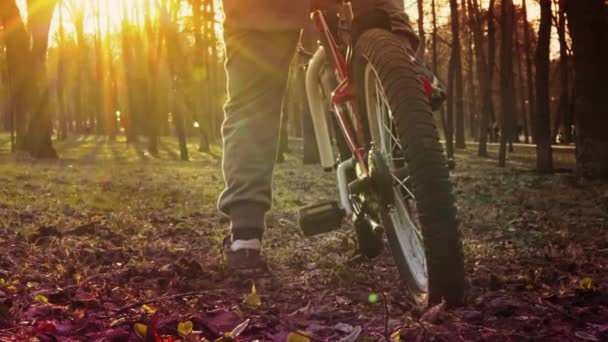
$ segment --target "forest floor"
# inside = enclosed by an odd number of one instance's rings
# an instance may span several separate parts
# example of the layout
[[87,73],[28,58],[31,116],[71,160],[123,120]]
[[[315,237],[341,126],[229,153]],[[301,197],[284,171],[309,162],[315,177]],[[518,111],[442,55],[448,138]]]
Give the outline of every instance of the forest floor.
[[[388,250],[372,262],[354,258],[354,235],[349,226],[332,233],[308,239],[299,234],[296,221],[297,207],[335,196],[334,178],[313,166],[303,166],[295,153],[276,168],[274,209],[269,215],[264,247],[272,271],[251,279],[237,279],[224,269],[220,245],[227,231],[227,222],[215,209],[216,196],[222,188],[219,148],[208,154],[200,154],[191,145],[191,162],[179,162],[175,140],[163,140],[158,158],[145,154],[143,144],[134,146],[91,136],[76,138],[57,144],[62,160],[55,162],[39,162],[8,154],[7,136],[0,137],[0,341],[24,341],[33,336],[42,341],[139,341],[147,324],[149,332],[157,331],[168,341],[232,340],[223,333],[233,331],[243,341],[384,341],[432,341],[561,340],[608,341],[608,184],[576,181],[572,175],[573,151],[565,149],[555,153],[560,173],[541,177],[533,173],[533,149],[517,146],[505,169],[496,168],[495,152],[490,159],[477,158],[472,148],[456,153],[457,169],[452,173],[464,238],[468,289],[466,306],[457,309],[425,308],[412,304],[399,280]],[[257,291],[252,295],[252,282]]]

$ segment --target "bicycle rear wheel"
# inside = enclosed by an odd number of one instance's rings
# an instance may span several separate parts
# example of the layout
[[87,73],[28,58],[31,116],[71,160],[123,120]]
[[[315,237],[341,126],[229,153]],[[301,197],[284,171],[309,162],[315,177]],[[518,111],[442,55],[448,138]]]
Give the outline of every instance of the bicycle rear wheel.
[[377,215],[385,227],[388,240],[402,279],[407,283],[413,297],[420,301],[435,303],[444,299],[451,305],[461,305],[464,295],[464,265],[460,230],[457,221],[453,195],[445,158],[433,119],[429,103],[412,63],[407,56],[404,43],[398,36],[381,29],[370,29],[361,35],[355,46],[353,56],[354,78],[359,110],[367,125],[367,136],[389,169],[393,180],[394,204],[388,208],[380,208]]

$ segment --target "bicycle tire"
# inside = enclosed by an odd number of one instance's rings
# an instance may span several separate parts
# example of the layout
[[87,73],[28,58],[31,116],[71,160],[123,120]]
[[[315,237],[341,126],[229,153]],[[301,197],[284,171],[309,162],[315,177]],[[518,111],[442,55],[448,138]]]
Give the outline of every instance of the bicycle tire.
[[464,299],[465,279],[462,243],[454,197],[444,154],[441,146],[428,99],[412,63],[407,57],[405,43],[401,38],[386,30],[374,28],[366,31],[360,36],[355,45],[352,58],[356,98],[362,118],[372,118],[373,113],[367,113],[367,102],[364,83],[365,71],[369,66],[373,68],[382,87],[394,119],[396,135],[403,145],[403,153],[411,181],[423,242],[428,281],[426,291],[416,286],[406,255],[397,238],[398,228],[393,225],[388,215],[388,210],[382,210],[378,215],[385,228],[390,247],[401,277],[410,289],[410,294],[419,301],[423,301],[429,304],[437,303],[444,299],[451,306],[461,305]]

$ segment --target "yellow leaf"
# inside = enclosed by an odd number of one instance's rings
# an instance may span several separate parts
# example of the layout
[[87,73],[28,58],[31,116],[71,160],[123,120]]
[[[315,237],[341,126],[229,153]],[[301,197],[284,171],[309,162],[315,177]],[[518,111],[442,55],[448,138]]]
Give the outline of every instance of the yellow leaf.
[[17,289],[15,286],[11,285],[9,286],[6,287],[6,288],[11,291],[16,291]]
[[157,310],[157,309],[148,304],[144,304],[142,307],[145,311],[146,313],[150,315],[154,314]]
[[134,330],[137,335],[142,338],[144,338],[147,334],[147,326],[144,324],[140,323],[136,323],[134,326]]
[[78,272],[77,272],[73,275],[73,279],[78,283],[80,282],[81,278],[81,274]]
[[38,294],[39,295],[36,295],[34,299],[40,303],[47,304],[49,304],[48,298],[42,295]]
[[579,281],[580,288],[584,290],[591,290],[593,286],[592,281],[592,279],[588,277],[585,277]]
[[4,279],[2,278],[0,278],[0,285],[5,285],[6,283]]
[[254,283],[252,286],[252,292],[244,298],[243,303],[252,307],[259,307],[262,303],[260,298],[257,294],[257,293],[255,285]]
[[190,321],[185,321],[187,322],[182,322],[178,323],[177,330],[180,336],[185,337],[191,334],[193,330],[193,323]]
[[287,342],[309,342],[311,341],[309,337],[298,332],[290,332],[287,337]]
[[391,334],[391,341],[393,342],[397,342],[401,341],[400,330],[397,330]]

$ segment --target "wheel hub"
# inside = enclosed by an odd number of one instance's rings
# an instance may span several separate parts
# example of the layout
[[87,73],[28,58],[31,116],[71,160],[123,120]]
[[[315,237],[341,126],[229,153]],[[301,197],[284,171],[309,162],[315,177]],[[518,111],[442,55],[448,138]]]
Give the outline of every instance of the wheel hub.
[[368,159],[369,175],[372,185],[372,190],[381,205],[385,207],[391,207],[394,203],[393,181],[388,162],[384,156],[374,147],[369,150]]

